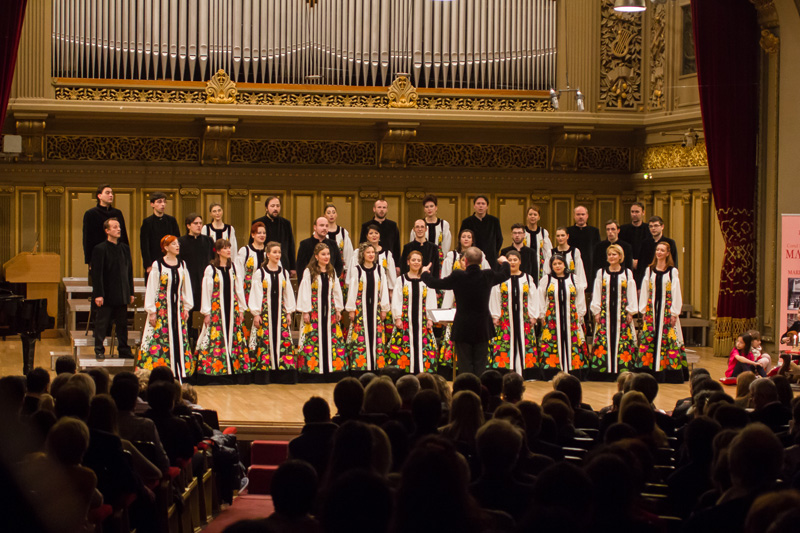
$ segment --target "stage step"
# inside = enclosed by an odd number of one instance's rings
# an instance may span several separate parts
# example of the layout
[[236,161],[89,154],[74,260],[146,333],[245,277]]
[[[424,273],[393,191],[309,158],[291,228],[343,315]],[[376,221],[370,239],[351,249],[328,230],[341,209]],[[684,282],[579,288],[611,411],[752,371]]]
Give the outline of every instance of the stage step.
[[[94,337],[91,331],[87,333],[83,330],[72,330],[70,333],[70,340],[73,347],[74,354],[78,356],[79,348],[94,347]],[[138,330],[130,330],[128,333],[128,343],[134,353],[141,341],[142,332]],[[103,345],[108,348],[111,344],[111,337],[105,337]],[[114,338],[115,346],[115,352],[118,348],[116,341]]]
[[84,370],[94,368],[104,368],[112,374],[124,371],[134,371],[134,359],[130,358],[107,357],[102,360],[98,360],[94,357],[78,357],[78,366],[79,370]]

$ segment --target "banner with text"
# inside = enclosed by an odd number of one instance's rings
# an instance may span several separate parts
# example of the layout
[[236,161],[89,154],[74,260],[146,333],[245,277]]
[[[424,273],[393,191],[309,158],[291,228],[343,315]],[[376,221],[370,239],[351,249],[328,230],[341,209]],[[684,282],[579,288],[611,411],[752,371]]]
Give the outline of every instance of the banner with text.
[[782,214],[782,223],[781,266],[781,298],[779,334],[785,332],[798,318],[798,313],[800,309],[800,214]]

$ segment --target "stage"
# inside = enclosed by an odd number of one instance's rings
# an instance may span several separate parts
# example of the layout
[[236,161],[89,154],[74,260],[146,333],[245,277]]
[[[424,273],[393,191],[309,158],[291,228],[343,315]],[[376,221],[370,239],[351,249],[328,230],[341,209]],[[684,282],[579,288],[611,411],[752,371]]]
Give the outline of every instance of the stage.
[[[303,421],[302,406],[309,397],[316,395],[327,400],[334,415],[333,394],[334,384],[311,384],[281,385],[271,384],[267,385],[236,385],[196,387],[200,405],[205,408],[217,410],[221,426],[238,426],[241,438],[288,438],[299,433]],[[4,342],[0,340],[0,375],[21,375],[22,363],[20,341],[10,339]],[[597,410],[611,403],[616,388],[615,383],[583,382],[584,401]],[[661,384],[656,402],[657,407],[664,410],[672,410],[677,400],[688,396],[688,383],[680,384]],[[35,365],[50,369],[50,351],[70,352],[67,340],[61,339],[47,339],[37,342]],[[712,348],[689,348],[701,357],[696,366],[707,368],[715,379],[722,377],[727,366],[727,358],[713,357]],[[532,381],[526,382],[525,399],[540,402],[543,396],[553,388],[550,382]],[[732,395],[736,392],[733,387],[726,387],[726,392]]]

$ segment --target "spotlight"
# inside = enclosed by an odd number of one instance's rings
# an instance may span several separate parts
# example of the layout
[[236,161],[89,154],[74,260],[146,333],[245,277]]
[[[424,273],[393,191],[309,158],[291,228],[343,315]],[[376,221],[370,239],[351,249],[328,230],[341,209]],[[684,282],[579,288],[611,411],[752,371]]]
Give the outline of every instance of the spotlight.
[[551,104],[555,111],[559,109],[559,94],[556,90],[551,88],[550,91]]

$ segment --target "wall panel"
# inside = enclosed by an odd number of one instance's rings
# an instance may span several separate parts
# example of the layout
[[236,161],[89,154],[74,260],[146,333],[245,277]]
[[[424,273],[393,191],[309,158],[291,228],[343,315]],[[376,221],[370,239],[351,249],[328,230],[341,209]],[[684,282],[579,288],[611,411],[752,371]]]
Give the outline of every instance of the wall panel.
[[525,219],[525,212],[528,202],[526,196],[514,196],[498,195],[495,201],[497,208],[494,214],[499,218],[503,237],[503,247],[512,245],[511,232],[511,225],[517,223],[524,223]]

